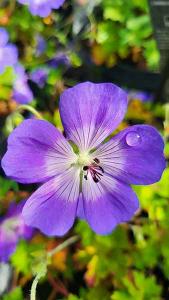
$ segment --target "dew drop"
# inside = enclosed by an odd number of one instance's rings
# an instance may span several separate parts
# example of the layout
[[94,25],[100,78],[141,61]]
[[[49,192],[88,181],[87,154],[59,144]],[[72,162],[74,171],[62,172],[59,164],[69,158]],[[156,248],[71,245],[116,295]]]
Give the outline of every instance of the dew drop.
[[141,137],[136,131],[133,131],[129,132],[126,136],[126,143],[130,146],[138,146],[141,142]]

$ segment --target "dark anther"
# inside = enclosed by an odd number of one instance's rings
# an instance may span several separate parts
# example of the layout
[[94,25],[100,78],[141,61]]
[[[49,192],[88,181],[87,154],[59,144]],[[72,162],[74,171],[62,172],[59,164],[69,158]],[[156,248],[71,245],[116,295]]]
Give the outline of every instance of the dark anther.
[[101,161],[97,158],[95,158],[93,159],[96,164],[99,164],[100,162]]
[[99,167],[102,172],[103,173],[104,173],[104,169],[100,166]]
[[90,168],[88,166],[84,166],[83,169],[83,171],[86,171]]
[[95,176],[94,175],[93,180],[96,184],[97,183],[99,182],[99,179]]
[[87,175],[84,175],[84,179],[88,180],[87,179]]

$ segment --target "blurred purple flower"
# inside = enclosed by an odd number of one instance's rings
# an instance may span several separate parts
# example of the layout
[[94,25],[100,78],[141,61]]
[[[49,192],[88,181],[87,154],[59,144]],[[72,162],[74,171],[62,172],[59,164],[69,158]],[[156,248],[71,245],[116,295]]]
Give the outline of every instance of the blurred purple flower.
[[30,81],[31,80],[37,84],[40,88],[43,88],[46,82],[48,75],[48,70],[43,68],[39,68],[37,69],[32,71],[29,77],[30,77]]
[[53,68],[56,68],[61,65],[70,66],[70,61],[68,56],[64,53],[58,53],[56,56],[48,61],[48,65]]
[[129,101],[134,100],[138,100],[142,102],[151,102],[153,100],[153,96],[152,93],[144,91],[143,93],[143,91],[139,91],[131,90],[132,91],[128,91],[128,95]]
[[31,102],[33,99],[33,95],[31,90],[28,84],[28,78],[27,74],[26,74],[23,66],[19,64],[15,67],[16,76],[13,87],[13,97],[16,102],[21,104],[25,104]]
[[23,202],[22,200],[19,204],[13,203],[11,204],[7,213],[6,216],[0,219],[0,261],[5,262],[7,262],[9,258],[15,250],[18,243],[20,239],[29,239],[32,237],[33,233],[33,228],[27,226],[24,222],[22,215],[22,210],[25,203],[25,199]]
[[[8,142],[8,150],[1,162],[6,175],[22,183],[31,183],[40,182],[44,183],[28,200],[23,209],[23,214],[26,224],[39,228],[43,232],[48,235],[63,236],[72,226],[76,216],[86,219],[93,230],[99,234],[106,234],[110,232],[120,223],[130,220],[139,207],[137,196],[131,189],[130,184],[151,184],[159,180],[165,167],[165,160],[163,152],[164,144],[161,136],[154,127],[146,125],[137,125],[129,127],[113,137],[106,143],[102,143],[117,127],[124,117],[127,107],[127,95],[122,89],[110,83],[95,84],[90,82],[85,82],[63,92],[60,101],[60,113],[65,132],[66,138],[49,122],[42,120],[26,120],[11,133]],[[74,152],[68,140],[72,141],[78,148],[78,152]]]
[[0,27],[0,74],[2,74],[5,70],[7,66],[13,66],[17,63],[18,57],[18,52],[16,46],[12,44],[8,43],[9,36],[8,35],[7,31],[3,28]]
[[28,5],[30,11],[33,15],[37,15],[41,17],[46,17],[51,13],[52,9],[57,9],[61,7],[65,1],[66,0],[19,0],[17,1],[21,4],[25,4]]
[[37,57],[44,53],[44,52],[46,49],[47,45],[45,40],[41,35],[37,35],[36,38],[36,43],[37,41],[36,48],[36,53],[35,53]]
[[61,53],[59,54],[58,54],[53,58],[52,58],[48,61],[48,65],[52,68],[56,68],[60,66],[70,66],[70,61],[67,55],[63,53],[63,54]]

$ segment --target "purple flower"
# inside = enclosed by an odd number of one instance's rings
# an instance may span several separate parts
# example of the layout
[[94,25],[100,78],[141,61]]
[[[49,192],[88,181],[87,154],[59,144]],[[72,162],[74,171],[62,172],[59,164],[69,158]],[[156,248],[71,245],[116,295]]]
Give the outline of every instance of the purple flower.
[[0,74],[1,74],[5,71],[6,67],[10,66],[14,66],[17,62],[18,58],[18,52],[16,47],[12,44],[8,43],[8,41],[9,37],[7,32],[4,28],[0,28]]
[[[127,109],[127,97],[125,92],[117,86],[110,83],[95,84],[90,82],[84,82],[63,92],[60,101],[60,112],[66,138],[52,125],[48,122],[43,120],[26,120],[11,133],[8,142],[8,150],[1,162],[6,175],[22,183],[29,183],[40,182],[44,183],[28,200],[23,209],[23,214],[26,224],[36,227],[46,234],[60,236],[65,234],[72,226],[76,216],[84,218],[95,232],[101,234],[106,234],[110,232],[120,223],[130,220],[139,207],[137,196],[131,189],[130,184],[150,184],[159,180],[165,167],[165,161],[163,153],[164,144],[162,138],[154,127],[146,125],[136,125],[125,129],[105,143],[103,142],[121,122]],[[71,148],[70,140],[77,147]],[[78,151],[72,150],[78,147]]]
[[57,9],[61,7],[65,1],[66,0],[18,0],[19,3],[23,4],[27,4],[31,13],[34,15],[37,15],[41,17],[46,17],[51,13],[52,9]]
[[32,71],[32,73],[30,75],[30,79],[34,82],[41,88],[43,88],[46,82],[48,74],[48,70],[43,68],[39,68],[37,69]]
[[48,65],[53,68],[56,68],[60,66],[61,65],[70,66],[70,61],[67,55],[63,53],[60,53],[58,54],[53,58],[48,61]]
[[37,41],[35,55],[38,57],[39,56],[45,52],[47,45],[45,39],[42,37],[44,36],[38,35],[36,37],[36,43]]
[[28,84],[28,78],[27,74],[26,74],[23,66],[18,64],[15,69],[16,75],[16,76],[13,87],[13,97],[16,102],[21,104],[25,104],[31,102],[33,99],[33,95],[31,90]]
[[129,91],[128,94],[129,101],[132,100],[138,100],[142,102],[151,102],[153,98],[152,94],[148,92],[144,91],[146,92],[141,91],[137,91],[131,90],[133,91]]
[[20,238],[29,239],[32,237],[33,232],[33,228],[31,228],[26,225],[25,224],[21,213],[24,205],[26,200],[22,201],[18,204],[14,203],[11,204],[7,213],[5,217],[3,217],[0,221],[0,261],[7,262],[9,258],[15,250]]

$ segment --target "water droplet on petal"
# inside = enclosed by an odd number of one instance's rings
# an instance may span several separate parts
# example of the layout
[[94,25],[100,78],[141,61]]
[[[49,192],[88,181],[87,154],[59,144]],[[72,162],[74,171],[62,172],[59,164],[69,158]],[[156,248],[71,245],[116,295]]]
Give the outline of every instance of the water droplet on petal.
[[126,136],[126,143],[130,146],[138,146],[141,142],[141,137],[136,131],[133,131],[129,132]]

